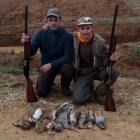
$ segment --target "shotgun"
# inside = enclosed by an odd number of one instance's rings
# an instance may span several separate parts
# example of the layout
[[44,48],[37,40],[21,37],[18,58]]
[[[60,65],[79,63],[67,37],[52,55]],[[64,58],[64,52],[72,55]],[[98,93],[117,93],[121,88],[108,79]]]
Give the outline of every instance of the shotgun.
[[[30,69],[29,67],[30,53],[31,44],[29,40],[28,42],[25,42],[24,45],[24,75],[26,79],[27,83],[26,87],[27,95],[27,102],[37,102],[38,100],[37,96],[34,90],[33,83],[33,82],[29,77],[29,73]],[[25,33],[27,36],[27,26],[28,12],[28,6],[25,6]]]
[[105,74],[105,76],[104,80],[106,85],[105,100],[105,110],[108,111],[116,111],[115,103],[112,95],[113,92],[110,87],[111,85],[111,76],[112,66],[115,62],[110,60],[110,55],[111,57],[112,53],[114,53],[116,48],[117,36],[115,35],[114,34],[116,21],[118,8],[118,4],[116,4],[115,8],[115,12],[114,17],[112,29],[111,36],[109,49],[108,62]]

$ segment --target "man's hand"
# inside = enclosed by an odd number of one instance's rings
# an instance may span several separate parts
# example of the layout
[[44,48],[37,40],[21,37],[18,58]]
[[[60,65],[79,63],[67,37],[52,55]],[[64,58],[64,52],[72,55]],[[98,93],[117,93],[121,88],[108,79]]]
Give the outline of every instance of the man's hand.
[[47,24],[41,28],[45,29],[43,30],[48,30],[48,24]]
[[24,33],[22,33],[22,35],[21,42],[24,43],[29,41],[30,37]]
[[113,53],[110,57],[111,61],[115,61],[118,60],[118,53],[117,52]]
[[43,65],[40,67],[40,70],[44,72],[45,73],[49,71],[52,67],[50,63]]

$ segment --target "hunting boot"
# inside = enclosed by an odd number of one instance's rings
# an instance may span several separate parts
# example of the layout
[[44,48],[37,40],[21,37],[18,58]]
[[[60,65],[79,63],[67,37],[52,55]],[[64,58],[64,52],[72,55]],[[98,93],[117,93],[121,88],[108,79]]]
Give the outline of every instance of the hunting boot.
[[95,101],[96,99],[97,101],[100,105],[104,105],[105,103],[105,94],[106,88],[105,84],[99,84],[96,88],[94,92]]
[[71,89],[70,91],[69,84],[61,84],[63,94],[66,96],[68,96],[72,95],[73,91]]
[[[100,105],[104,105],[105,103],[105,99],[106,85],[102,83],[97,86],[95,91],[94,92],[95,101],[96,99],[97,101]],[[113,89],[111,88],[110,88],[112,92],[113,94]]]

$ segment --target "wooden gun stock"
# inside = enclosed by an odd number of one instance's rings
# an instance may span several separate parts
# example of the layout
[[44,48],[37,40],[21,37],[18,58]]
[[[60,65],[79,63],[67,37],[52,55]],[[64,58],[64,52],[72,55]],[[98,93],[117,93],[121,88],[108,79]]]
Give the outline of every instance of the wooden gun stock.
[[[31,45],[29,40],[28,42],[24,43],[24,75],[26,79],[27,83],[26,87],[27,95],[27,102],[37,102],[38,100],[37,96],[34,90],[33,83],[33,82],[29,77],[29,69],[30,71],[29,64],[30,55],[30,51]],[[27,20],[28,6],[25,6],[25,33],[27,36]]]
[[110,85],[108,84],[106,84],[106,91],[105,95],[106,93],[105,100],[105,110],[108,111],[116,111],[115,103],[112,95],[113,91],[110,89]]
[[34,90],[33,83],[33,82],[30,78],[26,77],[27,85],[26,84],[27,96],[27,102],[37,102],[38,100],[38,99]]

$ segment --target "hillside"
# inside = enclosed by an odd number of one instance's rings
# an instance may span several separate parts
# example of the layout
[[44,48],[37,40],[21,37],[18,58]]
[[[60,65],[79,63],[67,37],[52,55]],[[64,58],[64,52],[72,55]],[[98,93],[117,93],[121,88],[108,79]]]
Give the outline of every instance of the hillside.
[[[21,45],[20,40],[22,31],[24,33],[24,9],[25,5],[29,5],[29,14],[28,27],[29,29],[28,34],[32,37],[36,30],[40,28],[45,24],[46,20],[46,14],[49,9],[54,7],[59,9],[61,12],[63,21],[62,26],[66,27],[68,30],[73,31],[77,30],[77,21],[80,17],[85,16],[90,16],[94,19],[95,23],[95,32],[101,36],[106,39],[108,44],[111,32],[112,23],[115,7],[117,0],[75,0],[49,0],[51,1],[43,0],[23,0],[25,1],[19,0],[1,0],[0,11],[0,46],[6,46]],[[139,41],[140,31],[139,22],[140,22],[139,18],[140,10],[140,3],[136,0],[130,1],[132,0],[118,0],[119,6],[117,22],[116,29],[116,33],[118,36],[118,43],[130,42]]]

